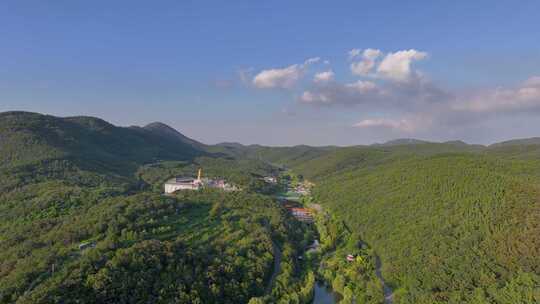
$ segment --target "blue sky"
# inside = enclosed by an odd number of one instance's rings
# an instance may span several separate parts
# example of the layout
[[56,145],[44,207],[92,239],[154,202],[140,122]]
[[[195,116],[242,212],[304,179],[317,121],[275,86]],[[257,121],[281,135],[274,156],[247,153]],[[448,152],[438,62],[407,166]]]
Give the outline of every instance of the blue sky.
[[[540,1],[338,1],[139,1],[3,1],[0,6],[0,111],[27,110],[62,116],[79,115],[98,116],[119,125],[142,125],[155,121],[166,122],[186,135],[208,143],[231,141],[277,145],[308,144],[317,145],[336,144],[343,145],[362,144],[402,137],[416,137],[434,140],[463,139],[470,142],[488,143],[515,137],[540,136],[540,77],[540,18]],[[366,67],[370,61],[364,55],[368,48],[375,54],[370,70],[351,69],[353,65]],[[332,71],[332,75],[319,82],[313,81],[315,74]],[[355,48],[357,56],[348,55]]]

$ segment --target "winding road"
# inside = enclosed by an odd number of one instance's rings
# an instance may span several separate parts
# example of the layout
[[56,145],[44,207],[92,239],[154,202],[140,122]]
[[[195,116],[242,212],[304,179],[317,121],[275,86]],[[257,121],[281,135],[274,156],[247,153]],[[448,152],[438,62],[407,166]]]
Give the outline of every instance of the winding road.
[[393,304],[393,290],[388,286],[384,280],[381,271],[382,264],[380,258],[377,256],[375,273],[381,282],[383,287],[384,299],[384,303],[387,304]]

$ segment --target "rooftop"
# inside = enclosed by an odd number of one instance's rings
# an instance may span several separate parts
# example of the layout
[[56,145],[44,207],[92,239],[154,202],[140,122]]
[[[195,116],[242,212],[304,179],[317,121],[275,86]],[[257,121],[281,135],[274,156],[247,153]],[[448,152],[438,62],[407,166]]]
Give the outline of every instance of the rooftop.
[[187,183],[191,183],[196,179],[192,177],[177,177],[175,178],[170,179],[165,183],[170,184],[178,184]]
[[312,213],[311,212],[311,210],[304,208],[292,208],[290,209],[294,212]]

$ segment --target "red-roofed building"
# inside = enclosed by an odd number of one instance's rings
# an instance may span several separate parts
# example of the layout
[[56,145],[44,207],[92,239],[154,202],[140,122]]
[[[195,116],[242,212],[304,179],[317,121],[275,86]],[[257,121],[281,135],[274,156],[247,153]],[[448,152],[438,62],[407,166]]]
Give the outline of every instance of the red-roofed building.
[[311,210],[303,208],[290,208],[292,215],[298,219],[298,220],[306,222],[313,222],[313,216]]

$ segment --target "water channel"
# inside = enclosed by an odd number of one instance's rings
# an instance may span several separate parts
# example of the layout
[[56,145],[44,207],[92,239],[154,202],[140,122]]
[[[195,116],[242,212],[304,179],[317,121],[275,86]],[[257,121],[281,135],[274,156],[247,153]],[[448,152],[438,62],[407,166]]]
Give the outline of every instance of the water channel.
[[314,296],[312,304],[334,304],[339,302],[340,298],[339,294],[336,293],[332,291],[332,289],[326,286],[322,283],[317,281],[314,287]]
[[[333,304],[338,303],[341,297],[331,289],[331,287],[324,284],[323,282],[317,281],[314,287],[314,294],[312,304]],[[315,240],[313,244],[308,248],[307,252],[319,250],[320,245],[319,240]]]

